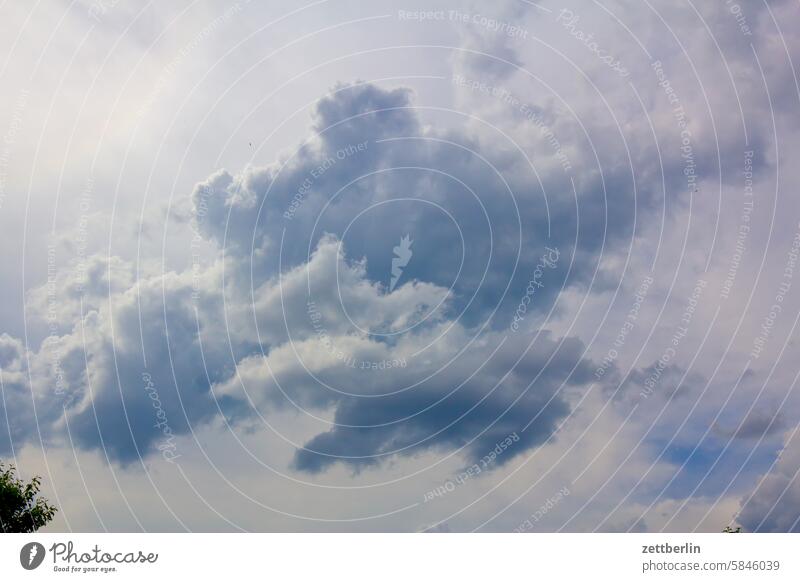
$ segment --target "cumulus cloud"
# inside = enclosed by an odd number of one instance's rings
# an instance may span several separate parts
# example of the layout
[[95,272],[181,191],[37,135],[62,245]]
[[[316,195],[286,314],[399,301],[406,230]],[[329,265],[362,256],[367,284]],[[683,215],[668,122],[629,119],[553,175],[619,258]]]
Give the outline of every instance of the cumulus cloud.
[[[412,455],[431,447],[443,451],[465,448],[470,460],[477,460],[513,432],[522,438],[502,462],[547,439],[570,408],[561,392],[564,386],[586,383],[592,365],[583,360],[583,345],[575,339],[557,341],[545,331],[529,345],[529,337],[509,341],[498,333],[482,334],[428,311],[447,302],[449,290],[413,280],[391,294],[367,279],[364,262],[348,263],[336,238],[324,238],[308,263],[257,289],[258,302],[253,305],[262,331],[261,350],[234,363],[225,352],[225,325],[214,317],[214,306],[220,301],[218,272],[214,267],[203,273],[199,303],[191,301],[198,284],[188,274],[170,274],[140,282],[79,320],[73,332],[48,340],[39,352],[28,355],[33,371],[28,375],[21,342],[5,335],[1,338],[5,389],[12,443],[21,444],[35,436],[35,429],[46,439],[62,437],[67,424],[77,446],[102,449],[113,460],[128,462],[159,448],[165,437],[184,433],[219,414],[248,415],[250,402],[261,412],[293,406],[301,410],[335,410],[334,427],[307,442],[294,459],[297,469],[317,472],[338,459],[358,468],[396,453]],[[414,329],[392,342],[369,339],[368,333],[353,333],[341,308],[336,309],[337,289],[344,300],[354,297],[362,308],[355,323],[368,329],[391,332],[401,326]],[[316,292],[311,296],[323,321],[318,325],[303,287],[308,282]],[[235,333],[228,336],[239,348],[254,340]]]
[[[193,191],[196,230],[226,253],[207,267],[134,278],[132,266],[119,258],[93,257],[61,275],[61,283],[33,291],[28,299],[34,313],[53,322],[50,336],[23,362],[20,342],[5,336],[8,428],[16,444],[40,435],[45,440],[69,437],[80,447],[103,450],[110,459],[127,463],[156,450],[167,440],[221,415],[232,422],[276,406],[333,411],[334,424],[301,446],[294,463],[299,470],[319,471],[338,459],[356,468],[397,453],[409,455],[428,449],[464,449],[470,461],[479,458],[514,431],[521,440],[504,461],[547,439],[570,408],[561,388],[585,383],[588,377],[583,344],[574,338],[554,338],[545,330],[534,337],[487,325],[498,303],[497,290],[509,289],[520,242],[490,228],[520,221],[510,192],[497,204],[495,190],[470,192],[466,179],[484,180],[485,163],[471,154],[435,143],[382,145],[382,140],[415,137],[422,131],[407,90],[363,85],[337,87],[315,110],[313,137],[280,164],[235,177],[224,171],[216,172]],[[414,254],[397,288],[388,293],[392,248],[403,235],[415,240]],[[348,225],[350,217],[377,207],[376,216],[362,224]],[[400,187],[409,210],[389,208]],[[454,217],[455,231],[437,228],[443,213]],[[459,228],[471,231],[460,246],[453,243]],[[455,186],[440,174],[443,167],[457,177]],[[337,199],[337,190],[355,183],[356,188]],[[503,182],[493,175],[492,190]],[[404,167],[384,175],[382,169]],[[484,294],[478,301],[472,288]]]

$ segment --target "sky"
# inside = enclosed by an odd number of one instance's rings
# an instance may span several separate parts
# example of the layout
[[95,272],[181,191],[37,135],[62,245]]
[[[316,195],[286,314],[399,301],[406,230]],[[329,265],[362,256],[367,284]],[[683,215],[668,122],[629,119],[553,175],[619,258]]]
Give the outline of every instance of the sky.
[[800,531],[800,404],[796,334],[800,313],[800,139],[800,7],[796,0],[701,2],[503,0],[499,2],[322,0],[312,2],[52,0],[2,5],[0,40],[0,455],[25,477],[41,476],[43,492],[59,509],[46,531],[716,532],[728,526],[762,532]]

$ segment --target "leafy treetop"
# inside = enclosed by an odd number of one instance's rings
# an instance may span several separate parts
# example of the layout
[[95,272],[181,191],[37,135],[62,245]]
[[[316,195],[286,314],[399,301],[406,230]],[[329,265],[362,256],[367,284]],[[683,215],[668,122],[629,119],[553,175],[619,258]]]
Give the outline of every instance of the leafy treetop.
[[25,483],[17,477],[13,466],[7,466],[0,462],[0,530],[4,533],[31,533],[42,527],[52,520],[57,509],[48,503],[48,501],[39,495],[41,481],[41,477],[33,477],[29,483]]

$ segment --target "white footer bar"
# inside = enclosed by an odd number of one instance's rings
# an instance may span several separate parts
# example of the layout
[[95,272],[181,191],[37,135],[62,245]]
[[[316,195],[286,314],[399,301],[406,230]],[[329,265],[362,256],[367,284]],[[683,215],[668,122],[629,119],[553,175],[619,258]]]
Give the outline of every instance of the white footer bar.
[[800,537],[792,534],[66,534],[0,534],[0,580],[143,580],[192,579],[208,580],[210,576],[226,576],[225,580],[310,580],[353,581],[476,580],[668,580],[800,580]]

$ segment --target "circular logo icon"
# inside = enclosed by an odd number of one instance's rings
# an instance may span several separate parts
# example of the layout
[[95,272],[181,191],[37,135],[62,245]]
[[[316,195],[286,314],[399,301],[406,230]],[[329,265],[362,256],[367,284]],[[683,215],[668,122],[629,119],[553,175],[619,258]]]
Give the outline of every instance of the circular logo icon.
[[32,570],[40,566],[44,559],[45,555],[45,549],[43,545],[37,542],[30,542],[23,546],[20,552],[20,562],[23,568],[27,570]]

